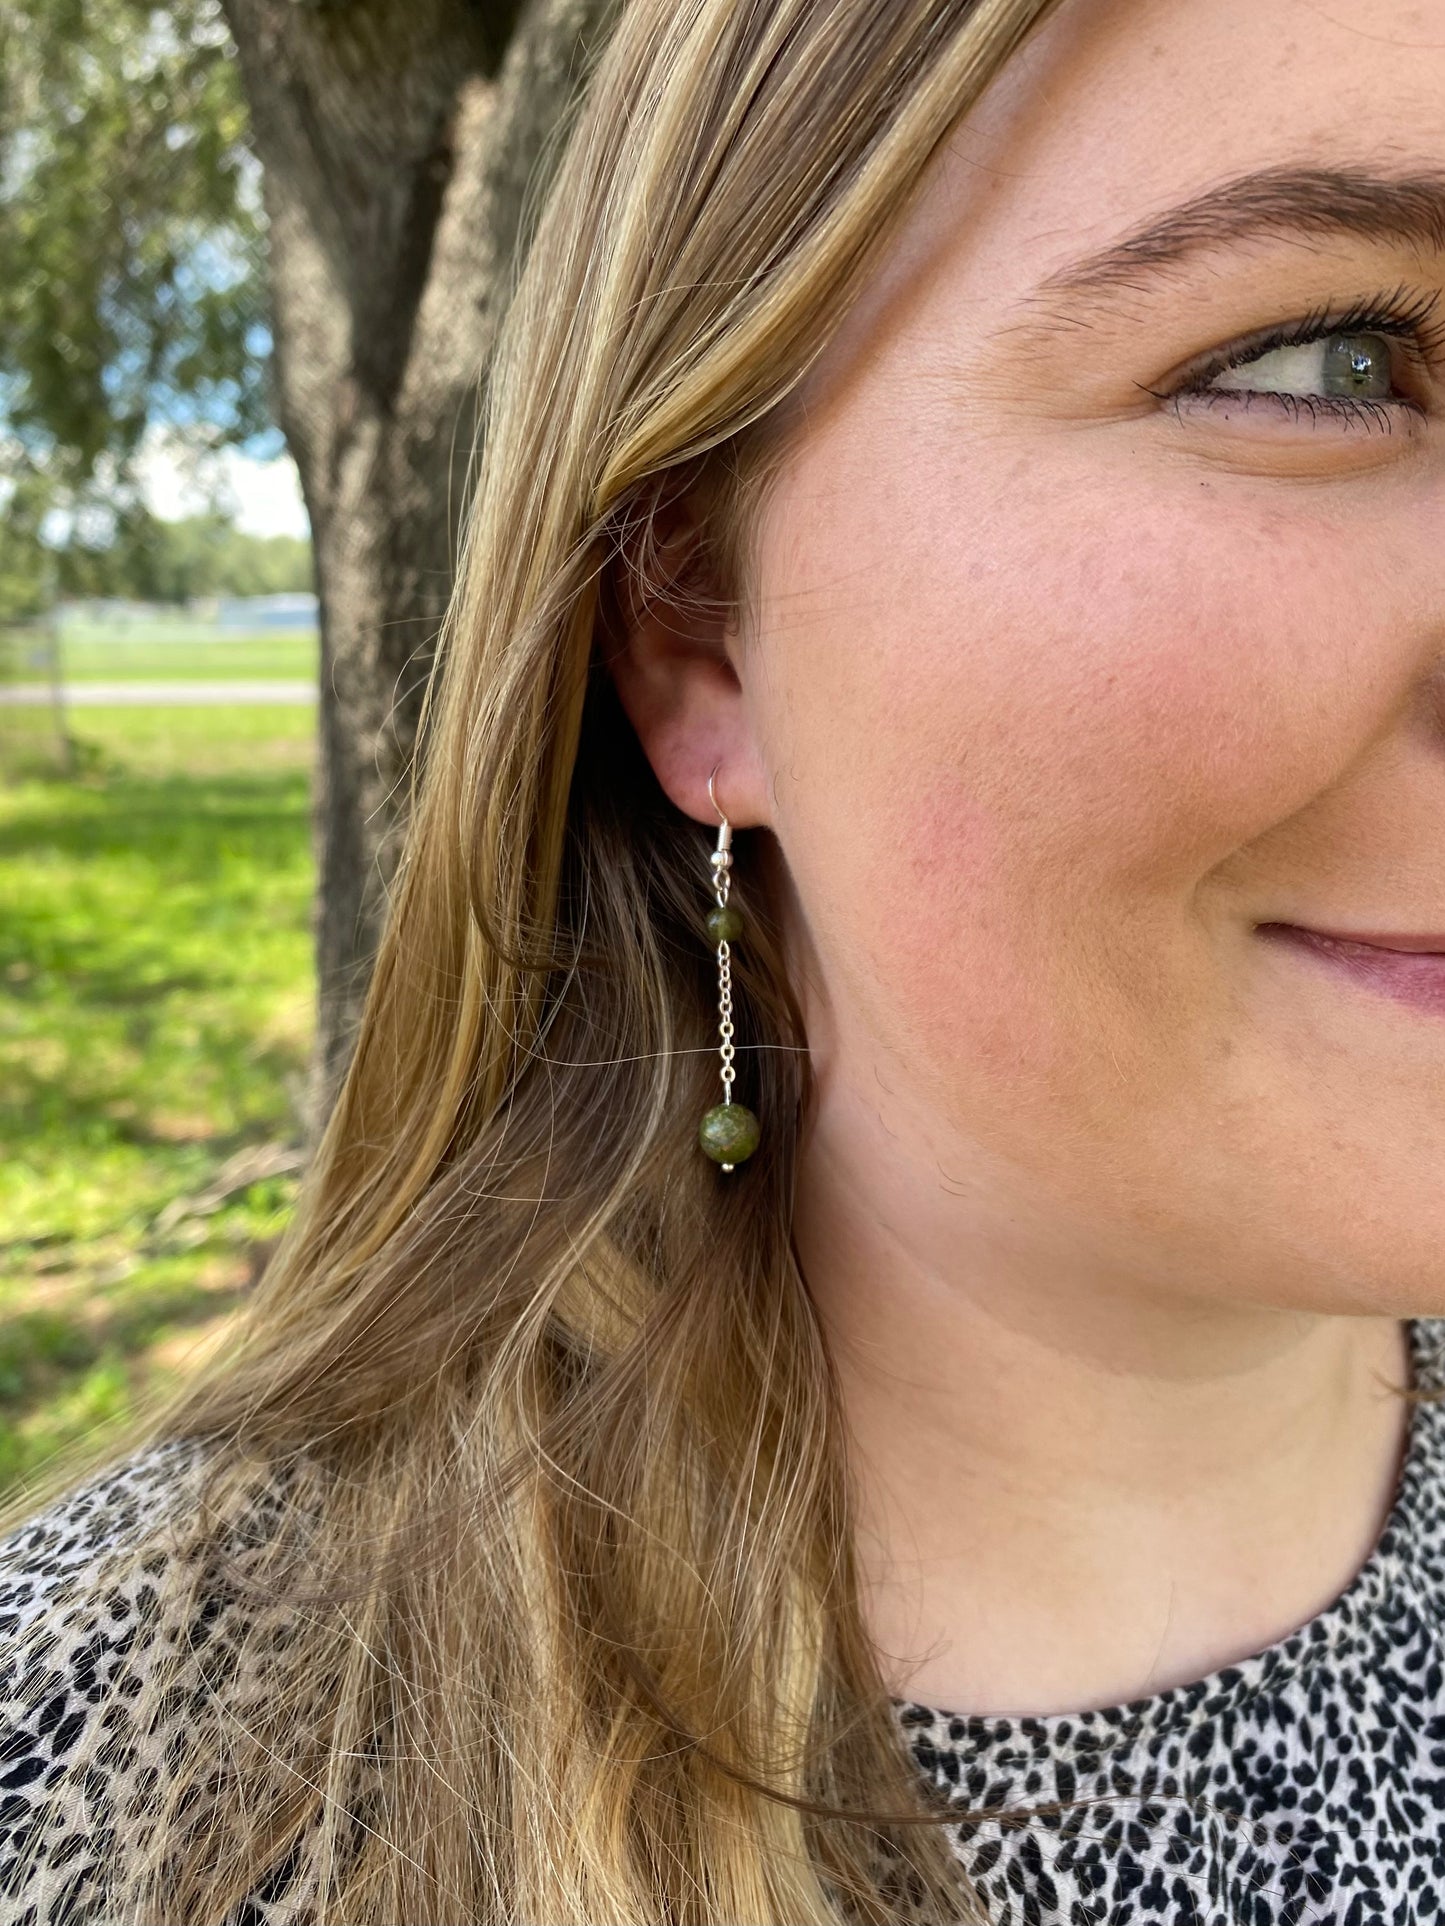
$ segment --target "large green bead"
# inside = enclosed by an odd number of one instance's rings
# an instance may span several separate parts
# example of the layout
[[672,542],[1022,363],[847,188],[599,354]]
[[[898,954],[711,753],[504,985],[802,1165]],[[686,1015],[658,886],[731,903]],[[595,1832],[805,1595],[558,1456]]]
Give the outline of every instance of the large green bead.
[[699,1144],[706,1154],[719,1164],[736,1164],[748,1158],[756,1149],[760,1140],[760,1125],[754,1113],[745,1106],[735,1103],[728,1103],[714,1106],[704,1114],[699,1127]]
[[717,907],[710,911],[706,919],[706,927],[714,945],[725,941],[730,943],[742,936],[743,920],[740,912],[732,905]]

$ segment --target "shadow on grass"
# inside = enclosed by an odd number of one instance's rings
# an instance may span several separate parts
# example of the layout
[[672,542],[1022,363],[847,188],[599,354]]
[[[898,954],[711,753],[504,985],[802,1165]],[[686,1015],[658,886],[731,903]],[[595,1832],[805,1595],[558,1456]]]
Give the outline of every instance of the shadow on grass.
[[156,1281],[120,1297],[113,1286],[103,1298],[28,1309],[0,1319],[0,1423],[15,1424],[55,1396],[57,1389],[109,1356],[127,1357],[147,1349],[161,1336],[207,1323],[239,1306],[249,1290],[249,1273],[243,1260],[236,1259],[234,1283],[216,1287],[192,1277]]
[[[247,1114],[233,1127],[200,1113],[178,1126],[173,1119],[160,1119],[139,1107],[130,1115],[116,1089],[101,1085],[83,1091],[13,1057],[6,1067],[4,1092],[0,1097],[0,1133],[17,1139],[43,1131],[50,1135],[63,1125],[80,1147],[94,1150],[107,1143],[172,1154],[186,1146],[204,1146],[217,1161],[287,1123],[283,1104],[275,1105],[276,1115],[259,1119]],[[273,1087],[284,1094],[288,1080],[299,1075],[300,1058],[280,1049],[259,1047],[249,1026],[242,1020],[232,1027],[211,1026],[199,1047],[208,1072],[207,1098],[236,1093],[238,1103],[259,1086]],[[163,1024],[158,1020],[152,1034],[133,1039],[142,1051],[155,1042]],[[76,1040],[72,1051],[77,1060],[84,1058],[84,1041]]]
[[5,1136],[73,1137],[79,1155],[105,1141],[146,1147],[233,1137],[238,1129],[277,1127],[299,1064],[298,1049],[271,1031],[279,996],[304,979],[311,872],[307,775],[290,768],[276,773],[110,774],[94,785],[45,784],[25,795],[0,835],[6,909],[0,920],[0,1045],[5,1059],[0,1111]]
[[59,806],[46,814],[32,809],[0,828],[0,860],[41,856],[81,860],[120,854],[132,860],[160,856],[171,874],[204,883],[214,875],[218,843],[224,848],[228,836],[243,838],[257,856],[291,857],[297,823],[308,821],[309,787],[306,775],[286,769],[273,775],[226,774],[157,776],[115,775],[93,785],[64,787]]

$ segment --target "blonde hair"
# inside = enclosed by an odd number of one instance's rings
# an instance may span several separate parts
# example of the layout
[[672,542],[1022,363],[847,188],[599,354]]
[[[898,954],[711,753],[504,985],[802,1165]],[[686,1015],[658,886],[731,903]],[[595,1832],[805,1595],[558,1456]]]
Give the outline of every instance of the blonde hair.
[[[392,908],[345,1085],[239,1344],[148,1428],[220,1446],[192,1531],[198,1589],[169,1608],[192,1624],[207,1585],[270,1603],[221,1666],[188,1638],[147,1690],[187,1709],[188,1755],[172,1761],[151,1834],[115,1869],[113,1917],[188,1926],[218,1919],[305,1838],[317,1921],[731,1926],[982,1917],[900,1738],[857,1601],[842,1425],[828,1355],[789,1241],[795,1145],[809,1091],[805,1037],[743,829],[733,874],[749,937],[734,953],[739,1095],[763,1120],[761,1148],[728,1178],[698,1151],[697,1120],[716,1095],[715,960],[702,928],[710,832],[666,803],[597,657],[627,571],[647,583],[653,516],[674,495],[702,502],[703,578],[744,594],[751,534],[791,393],[815,361],[946,134],[1052,0],[627,0],[572,127],[489,368],[483,450]],[[259,1478],[282,1481],[265,1542],[230,1529]]]

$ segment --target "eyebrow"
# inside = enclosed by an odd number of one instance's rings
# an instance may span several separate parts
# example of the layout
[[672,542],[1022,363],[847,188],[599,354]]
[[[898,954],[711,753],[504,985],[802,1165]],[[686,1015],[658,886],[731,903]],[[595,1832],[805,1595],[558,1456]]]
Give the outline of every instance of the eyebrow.
[[1150,275],[1204,252],[1272,235],[1295,239],[1303,235],[1324,239],[1357,238],[1445,255],[1445,173],[1431,170],[1393,176],[1357,168],[1332,169],[1280,166],[1243,175],[1176,205],[1108,248],[1055,270],[1034,290],[1036,296],[1137,290]]

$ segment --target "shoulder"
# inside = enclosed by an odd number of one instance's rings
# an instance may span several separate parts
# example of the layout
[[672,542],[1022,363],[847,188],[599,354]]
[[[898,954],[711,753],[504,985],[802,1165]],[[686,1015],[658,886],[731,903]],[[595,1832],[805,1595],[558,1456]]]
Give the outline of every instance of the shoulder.
[[144,1810],[165,1766],[165,1738],[137,1717],[137,1700],[175,1631],[167,1622],[166,1604],[192,1577],[185,1545],[214,1451],[195,1440],[174,1440],[141,1451],[86,1479],[0,1539],[0,1917],[46,1922],[91,1919],[120,1814]]
[[1406,1329],[1417,1388],[1433,1391],[1445,1390],[1445,1316],[1432,1315],[1406,1320]]
[[[23,1636],[43,1620],[57,1626],[68,1614],[83,1612],[86,1602],[119,1561],[171,1519],[191,1509],[208,1454],[196,1442],[183,1440],[166,1442],[115,1463],[84,1481],[0,1538],[0,1653],[13,1652]],[[167,1561],[162,1539],[146,1561],[152,1578],[160,1576]]]

